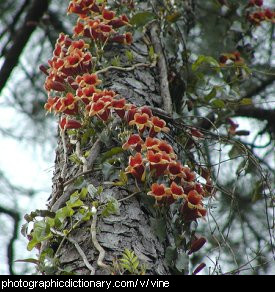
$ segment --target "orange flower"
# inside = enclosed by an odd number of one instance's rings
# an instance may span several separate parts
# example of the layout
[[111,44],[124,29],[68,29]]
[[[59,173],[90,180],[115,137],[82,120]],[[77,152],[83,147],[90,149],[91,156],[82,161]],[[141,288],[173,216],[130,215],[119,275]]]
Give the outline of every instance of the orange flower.
[[115,13],[112,11],[105,9],[103,9],[102,13],[103,19],[111,21],[109,20],[111,20],[115,17]]
[[190,202],[186,201],[181,207],[180,212],[182,215],[184,220],[187,222],[193,221],[197,219],[198,218],[204,217],[206,214],[206,210],[204,209],[202,204],[198,205],[197,206],[197,207],[193,209],[189,208],[188,203]]
[[133,38],[131,33],[127,32],[126,34],[122,34],[118,35],[115,36],[110,38],[109,41],[110,42],[114,42],[126,45],[130,45],[133,41]]
[[55,106],[58,101],[59,101],[59,97],[53,97],[55,98],[49,97],[48,98],[47,102],[44,106],[44,109],[48,111],[49,112],[53,111],[51,110],[56,108],[55,107]]
[[156,149],[158,146],[160,142],[160,140],[155,138],[147,137],[144,145],[144,149],[151,150],[156,150]]
[[196,252],[201,249],[206,242],[206,239],[203,237],[199,237],[201,238],[198,238],[193,241],[192,241],[190,249],[188,252],[188,255],[190,255],[195,252]]
[[142,151],[141,150],[141,145],[144,143],[140,136],[138,134],[134,134],[130,136],[126,143],[123,144],[122,149],[126,150],[130,149],[134,149],[138,152]]
[[136,125],[136,127],[137,127],[139,131],[143,132],[144,131],[146,126],[149,126],[149,116],[147,114],[143,113],[144,114],[136,113],[135,112],[134,118],[135,119],[129,122],[130,127],[132,125]]
[[123,15],[118,18],[113,19],[107,23],[109,24],[107,25],[111,25],[114,28],[119,28],[126,25],[129,25],[129,20],[126,15]]
[[172,182],[171,186],[170,184],[171,195],[172,195],[174,199],[185,198],[187,198],[187,196],[184,192],[182,187],[178,185],[174,182]]
[[166,126],[166,122],[163,120],[155,116],[153,116],[150,121],[151,127],[149,134],[150,137],[153,137],[158,133],[162,131],[163,132],[169,132],[169,128],[167,127]]
[[151,191],[147,193],[147,195],[152,196],[158,201],[162,200],[163,198],[171,196],[170,195],[170,189],[166,187],[165,186],[164,184],[160,184],[154,183],[151,187]]
[[125,116],[125,110],[129,107],[126,103],[126,99],[124,98],[117,100],[113,100],[112,103],[111,107],[112,107],[121,119],[123,119]]
[[185,178],[184,179],[189,182],[193,181],[196,177],[195,173],[190,170],[191,169],[185,166],[184,168],[183,166],[183,171],[185,175]]
[[169,163],[167,171],[172,179],[175,179],[177,177],[182,178],[186,178],[186,176],[184,172],[183,171],[183,166],[178,162],[173,161]]
[[96,86],[100,84],[101,82],[101,80],[99,80],[96,74],[92,74],[86,73],[83,75],[78,75],[76,78],[76,82],[78,83],[80,87],[86,87],[88,85]]
[[170,158],[172,159],[176,159],[177,157],[171,145],[170,145],[165,141],[161,140],[157,146],[157,150],[160,151],[164,152],[169,155]]
[[77,129],[83,126],[82,125],[79,121],[73,119],[69,119],[65,117],[63,118],[62,118],[59,124],[59,125],[62,130],[71,129]]
[[150,149],[147,153],[147,158],[149,162],[150,168],[151,171],[155,170],[155,175],[158,177],[164,174],[165,170],[166,170],[170,160],[169,156],[165,153],[155,153],[151,150]]
[[126,172],[124,173],[130,173],[139,181],[143,181],[144,179],[145,173],[145,169],[141,153],[139,153],[139,152],[134,155],[136,156],[130,156],[129,159],[129,165],[126,169]]
[[86,110],[89,112],[89,116],[93,116],[96,115],[104,121],[107,121],[110,115],[110,110],[108,107],[108,106],[111,102],[110,100],[109,103],[106,103],[101,99],[96,102],[91,102],[86,108]]

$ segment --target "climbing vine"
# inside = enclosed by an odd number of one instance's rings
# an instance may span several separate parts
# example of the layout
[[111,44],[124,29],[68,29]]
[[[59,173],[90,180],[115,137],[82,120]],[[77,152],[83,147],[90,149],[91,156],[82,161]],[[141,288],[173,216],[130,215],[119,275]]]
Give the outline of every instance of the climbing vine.
[[[195,233],[190,226],[207,215],[207,198],[212,197],[215,191],[209,169],[203,167],[198,175],[190,165],[184,165],[178,155],[179,149],[167,138],[171,129],[167,123],[173,118],[164,112],[148,106],[139,106],[129,102],[127,97],[105,87],[104,78],[98,77],[113,70],[128,72],[140,68],[154,68],[161,56],[150,46],[150,55],[147,63],[135,63],[131,49],[125,52],[130,64],[127,68],[120,66],[119,59],[108,60],[104,55],[112,42],[129,47],[134,40],[131,32],[133,22],[143,22],[138,15],[130,21],[125,14],[119,15],[110,9],[106,1],[92,0],[74,0],[69,3],[68,14],[74,14],[78,17],[71,37],[62,33],[58,36],[52,56],[47,65],[40,66],[41,71],[46,74],[45,89],[49,95],[44,108],[49,113],[53,113],[59,117],[59,131],[63,154],[63,167],[61,173],[60,189],[53,194],[47,211],[38,210],[26,216],[27,223],[23,227],[23,232],[29,239],[28,249],[37,248],[40,253],[38,259],[28,259],[37,265],[39,271],[46,274],[57,273],[65,274],[74,272],[63,270],[59,264],[58,255],[65,242],[70,242],[78,252],[90,274],[95,274],[95,267],[90,263],[81,247],[71,235],[83,223],[90,222],[91,243],[98,252],[97,266],[110,274],[146,274],[146,263],[141,264],[134,252],[126,249],[119,259],[115,259],[111,265],[104,263],[105,251],[97,239],[97,219],[119,213],[119,201],[127,200],[142,194],[147,196],[147,203],[155,217],[151,222],[161,243],[165,240],[167,227],[173,225],[172,229],[181,230],[174,239],[176,248],[171,247],[166,250],[166,261],[173,271],[187,274],[185,258],[203,248],[207,239]],[[250,74],[239,52],[221,54],[218,62],[211,57],[199,56],[192,66],[193,73],[197,74],[202,64],[209,64],[218,72],[223,68],[233,66],[239,75],[241,70]],[[189,150],[204,138],[204,134],[194,126],[190,127],[180,123],[184,134],[180,137]],[[98,188],[83,180],[83,176],[98,170],[102,172],[103,178],[108,177],[112,164],[119,168],[119,175],[110,181],[103,181]],[[104,191],[104,184],[130,189],[129,195],[119,200],[111,198],[103,202],[98,199]],[[219,109],[224,107],[224,101],[215,98],[219,89],[214,86],[203,102],[212,102],[212,106]],[[101,154],[102,144],[112,131],[118,145]],[[66,174],[69,162],[82,167],[82,171],[66,181]],[[255,12],[248,15],[248,20],[256,25],[259,21]],[[229,133],[235,135],[237,125],[230,119]],[[73,193],[63,191],[69,185],[79,186]],[[169,215],[171,209],[178,215],[173,223]],[[197,273],[206,266],[202,262],[193,273]],[[266,21],[270,20],[269,10],[263,12]],[[250,1],[250,5],[261,6],[258,1]],[[94,164],[97,158],[101,162],[97,170]],[[92,147],[82,150],[91,140]],[[153,24],[150,13],[145,15]],[[121,155],[119,160],[113,157]],[[135,190],[129,187],[134,184]]]

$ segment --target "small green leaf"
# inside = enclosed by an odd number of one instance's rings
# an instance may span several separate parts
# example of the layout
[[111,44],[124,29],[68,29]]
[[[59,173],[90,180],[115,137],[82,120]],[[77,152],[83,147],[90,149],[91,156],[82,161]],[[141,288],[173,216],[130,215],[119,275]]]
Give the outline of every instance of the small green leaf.
[[215,87],[214,87],[209,94],[207,94],[204,98],[205,102],[209,103],[210,101],[211,100],[216,97],[217,93],[217,91]]
[[177,251],[176,247],[168,246],[165,251],[165,260],[168,266],[172,267],[177,255]]
[[240,105],[252,105],[252,99],[250,98],[244,98],[240,101]]
[[167,16],[166,15],[166,20],[172,23],[176,22],[181,16],[181,13],[180,12],[176,12],[172,14],[171,14]]
[[124,150],[120,147],[115,147],[110,150],[102,154],[101,158],[101,162],[103,162],[112,157],[115,155],[116,155],[123,152]]
[[147,23],[156,18],[156,16],[155,14],[151,12],[145,11],[146,12],[141,12],[136,14],[131,18],[130,22],[131,24],[136,26],[137,27],[145,26]]
[[130,50],[126,50],[125,54],[126,52],[126,56],[129,62],[132,63],[134,59],[134,56],[132,51]]
[[220,109],[225,107],[225,102],[223,100],[219,99],[214,99],[211,103],[211,105],[215,107],[215,108],[219,108]]
[[242,155],[243,153],[242,149],[239,147],[235,145],[234,144],[228,154],[229,158],[233,159]]
[[192,67],[191,67],[193,71],[197,71],[200,66],[204,63],[206,63],[210,65],[215,67],[219,67],[219,64],[213,57],[209,56],[200,55],[197,59],[192,65]]
[[85,188],[82,188],[79,194],[79,198],[82,200],[84,200],[87,196],[88,192],[88,188],[87,187],[83,187]]
[[15,262],[19,262],[30,263],[37,264],[38,265],[39,264],[39,260],[31,258],[26,258],[28,259],[23,259],[15,260]]
[[119,204],[117,200],[113,198],[110,199],[110,200],[102,211],[101,215],[104,217],[107,217],[113,214],[115,214],[119,215]]
[[152,218],[150,220],[151,226],[154,232],[159,239],[161,243],[165,241],[166,237],[166,222],[164,218],[158,218],[160,219]]

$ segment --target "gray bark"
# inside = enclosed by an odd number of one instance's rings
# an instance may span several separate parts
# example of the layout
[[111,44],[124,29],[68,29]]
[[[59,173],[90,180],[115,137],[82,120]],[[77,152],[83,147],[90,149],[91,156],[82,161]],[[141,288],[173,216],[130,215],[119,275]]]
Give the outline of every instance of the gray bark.
[[[150,213],[147,209],[143,199],[138,195],[127,200],[120,202],[120,214],[104,218],[98,216],[97,227],[97,239],[106,252],[104,263],[108,265],[112,264],[113,259],[121,257],[122,252],[127,248],[134,251],[139,260],[147,265],[147,274],[169,274],[169,271],[164,262],[165,247],[156,236],[150,226]],[[115,91],[132,103],[138,106],[149,105],[156,107],[161,107],[162,102],[158,80],[158,73],[156,68],[139,68],[134,71],[128,72],[117,71],[113,70],[105,73],[100,78],[104,83],[104,87]],[[91,240],[90,228],[91,222],[87,222],[79,227],[71,236],[79,244],[86,255],[89,262],[95,269],[95,274],[107,274],[105,270],[98,268],[96,261],[97,261],[98,253]],[[68,269],[80,274],[90,274],[74,245],[67,241],[60,250],[59,255],[60,264],[62,269]],[[57,149],[55,170],[53,180],[53,193],[56,193],[60,184],[60,177],[63,164],[63,153],[61,140]],[[147,45],[140,41],[131,46],[135,59],[135,63],[148,63],[149,61]],[[130,194],[129,193],[117,187],[105,186],[103,192],[100,196],[100,200],[111,196],[118,200]],[[121,65],[125,64],[127,60],[124,53],[127,48],[119,46],[112,46],[106,53],[107,58],[111,58],[115,56],[120,56]],[[98,174],[94,173],[85,177],[86,182],[91,183],[96,187],[100,185],[103,180]],[[80,171],[79,167],[68,162],[65,180],[66,181]],[[69,186],[65,192],[71,193],[75,190]],[[146,197],[145,193],[142,197]],[[52,206],[54,202],[50,202]]]

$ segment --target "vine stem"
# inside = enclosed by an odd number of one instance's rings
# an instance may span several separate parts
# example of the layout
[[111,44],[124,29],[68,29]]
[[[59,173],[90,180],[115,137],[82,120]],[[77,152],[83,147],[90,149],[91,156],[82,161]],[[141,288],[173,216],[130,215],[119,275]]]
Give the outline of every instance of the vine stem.
[[152,43],[154,48],[154,50],[158,57],[157,64],[159,69],[160,81],[160,86],[161,96],[163,100],[163,105],[164,111],[171,115],[173,111],[172,106],[172,101],[169,88],[168,75],[166,60],[164,54],[160,39],[159,27],[157,23],[153,22],[150,30]]
[[97,218],[97,214],[94,214],[91,226],[91,230],[90,230],[92,238],[92,241],[96,249],[98,250],[99,254],[98,258],[97,263],[98,266],[104,269],[108,269],[109,271],[109,266],[103,263],[103,262],[105,255],[105,251],[102,247],[98,242],[97,238],[96,237],[96,228]]
[[66,239],[75,246],[75,247],[79,254],[82,258],[84,263],[86,266],[91,272],[90,274],[93,275],[95,274],[95,270],[89,262],[84,252],[81,248],[77,241],[69,237],[68,237],[61,232],[56,230],[52,228],[51,227],[51,231],[55,234],[60,236],[63,237],[62,241],[64,241]]
[[95,74],[101,74],[106,72],[110,70],[117,70],[127,72],[132,71],[139,67],[154,67],[155,65],[154,63],[150,64],[146,63],[138,63],[134,65],[129,67],[110,66],[107,67],[102,69],[95,72]]

